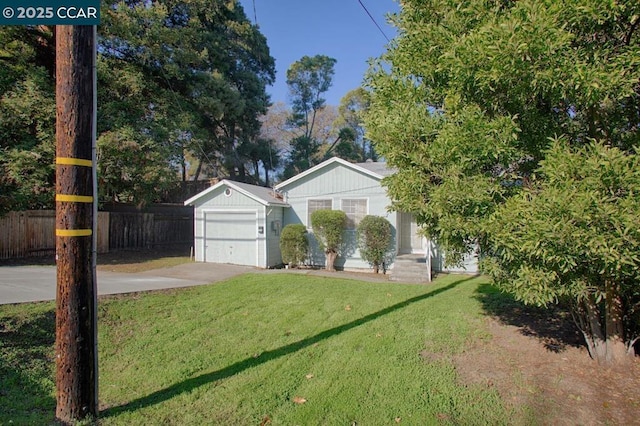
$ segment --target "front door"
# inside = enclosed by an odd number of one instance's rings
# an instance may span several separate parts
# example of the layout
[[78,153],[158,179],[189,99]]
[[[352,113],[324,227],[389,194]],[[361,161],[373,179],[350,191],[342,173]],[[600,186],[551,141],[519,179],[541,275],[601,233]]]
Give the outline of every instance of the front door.
[[414,217],[411,213],[399,213],[400,225],[400,233],[399,252],[400,254],[419,253],[424,253],[423,237],[418,234],[419,229]]

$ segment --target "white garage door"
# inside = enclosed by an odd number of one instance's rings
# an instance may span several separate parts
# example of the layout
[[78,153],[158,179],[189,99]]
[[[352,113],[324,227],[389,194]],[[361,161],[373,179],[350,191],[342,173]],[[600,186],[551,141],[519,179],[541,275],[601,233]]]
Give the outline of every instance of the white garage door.
[[257,215],[255,211],[235,211],[231,212],[205,212],[204,261],[207,262],[257,266]]

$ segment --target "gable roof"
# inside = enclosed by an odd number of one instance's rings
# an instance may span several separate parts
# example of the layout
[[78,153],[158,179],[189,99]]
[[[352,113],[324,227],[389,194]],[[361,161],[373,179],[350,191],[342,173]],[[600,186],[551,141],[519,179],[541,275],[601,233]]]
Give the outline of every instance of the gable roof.
[[289,206],[283,199],[277,195],[274,189],[250,184],[223,179],[223,180],[190,198],[183,203],[186,205],[194,205],[198,200],[219,188],[222,186],[227,186],[260,203],[266,206]]
[[396,169],[392,169],[387,166],[386,162],[377,162],[369,161],[362,163],[356,163],[356,165],[384,177],[390,176],[396,172]]
[[377,163],[373,162],[361,163],[351,163],[343,159],[336,157],[334,157],[282,182],[275,186],[275,189],[280,190],[280,189],[289,185],[305,177],[332,164],[337,163],[353,170],[355,170],[370,176],[378,180],[380,180],[394,172],[386,168],[386,163]]

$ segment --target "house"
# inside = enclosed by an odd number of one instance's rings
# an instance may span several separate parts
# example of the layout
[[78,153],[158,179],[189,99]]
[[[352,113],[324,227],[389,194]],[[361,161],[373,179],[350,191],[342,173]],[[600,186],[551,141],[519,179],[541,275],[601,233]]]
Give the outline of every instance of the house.
[[185,205],[194,205],[194,236],[195,260],[202,262],[225,263],[254,266],[264,268],[272,267],[282,263],[279,246],[279,238],[283,220],[283,211],[290,207],[273,189],[238,182],[223,180],[185,201]]
[[[396,255],[411,254],[424,255],[434,271],[442,271],[442,256],[438,254],[437,246],[419,234],[417,225],[412,214],[387,210],[391,201],[381,183],[382,178],[394,172],[383,163],[369,162],[356,164],[334,157],[277,185],[274,190],[257,186],[224,180],[186,201],[185,205],[195,205],[195,252],[197,261],[241,264],[262,267],[274,267],[282,262],[279,247],[279,236],[281,228],[288,224],[302,223],[310,230],[311,248],[310,264],[324,266],[324,255],[318,248],[311,234],[310,216],[313,211],[324,209],[342,209],[347,215],[348,222],[343,250],[336,262],[336,267],[348,269],[367,269],[371,266],[361,259],[356,245],[355,230],[358,223],[366,215],[384,216],[392,225],[394,237],[394,251]],[[446,270],[452,272],[477,272],[476,260],[470,257],[463,267]]]

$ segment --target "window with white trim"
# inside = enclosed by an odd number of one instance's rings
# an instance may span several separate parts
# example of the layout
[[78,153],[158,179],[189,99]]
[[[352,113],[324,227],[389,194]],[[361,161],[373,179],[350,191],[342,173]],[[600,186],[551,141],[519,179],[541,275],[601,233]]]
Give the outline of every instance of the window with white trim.
[[342,199],[342,210],[346,213],[347,217],[347,229],[355,229],[363,218],[367,215],[368,207],[368,199]]
[[311,215],[314,211],[321,210],[332,210],[332,199],[309,199],[307,202],[307,228],[311,228]]

